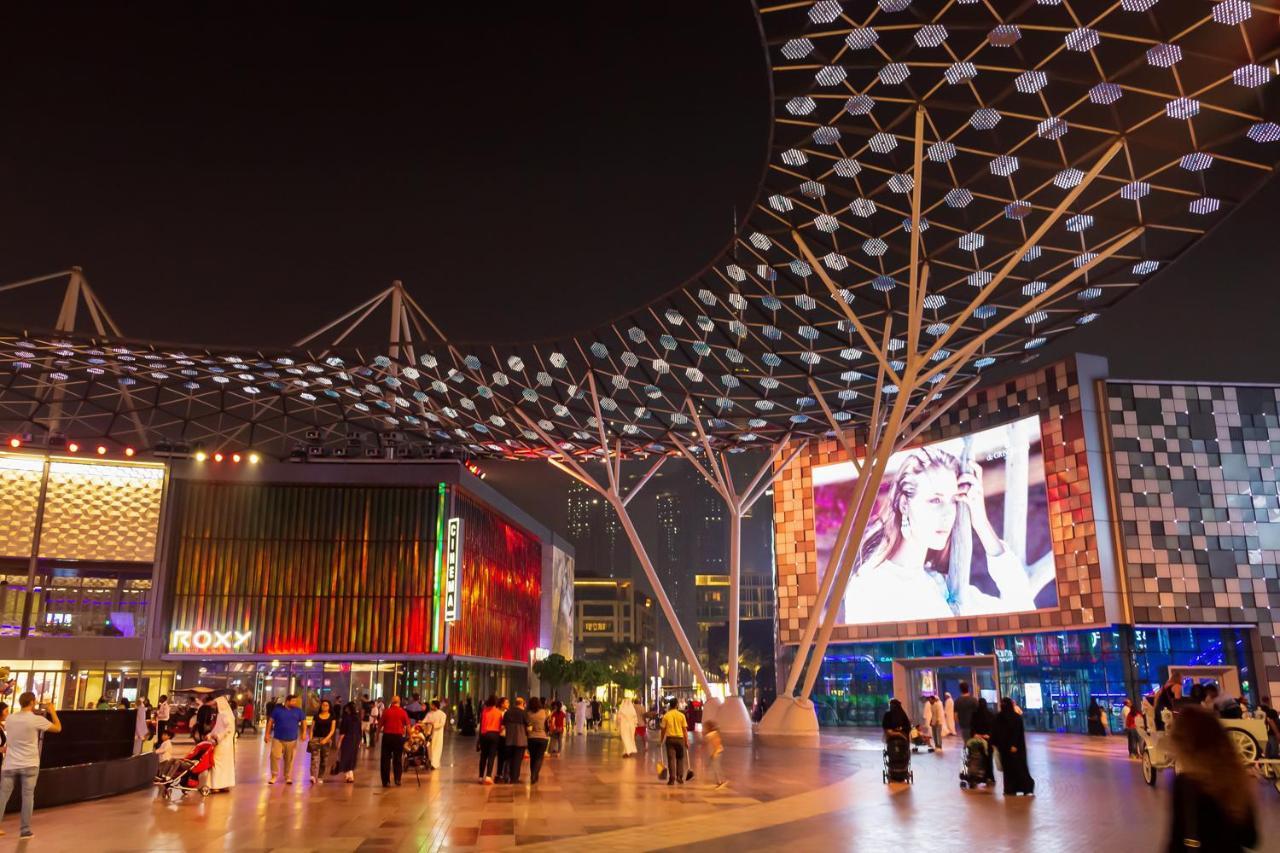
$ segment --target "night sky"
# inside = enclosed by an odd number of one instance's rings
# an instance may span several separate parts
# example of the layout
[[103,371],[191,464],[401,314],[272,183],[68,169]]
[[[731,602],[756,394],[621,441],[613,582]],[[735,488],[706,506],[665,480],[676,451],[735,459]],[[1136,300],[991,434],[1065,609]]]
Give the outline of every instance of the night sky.
[[[251,3],[29,3],[7,7],[0,50],[5,82],[0,88],[0,282],[80,265],[127,335],[240,346],[289,344],[400,277],[452,339],[526,340],[587,329],[674,287],[709,263],[731,238],[734,207],[749,208],[767,156],[770,107],[766,59],[752,7],[742,0],[637,4]],[[52,326],[56,296],[32,304],[0,296],[0,320]]]
[[[0,282],[79,265],[128,335],[169,341],[285,346],[400,277],[454,340],[530,340],[578,332],[632,309],[697,273],[729,239],[733,211],[750,205],[765,161],[770,109],[765,59],[751,6],[744,0],[627,4],[28,3],[9,7],[0,47],[5,84],[0,87]],[[1189,379],[1280,380],[1280,351],[1272,327],[1280,302],[1275,283],[1280,185],[1273,181],[1208,238],[1087,329],[1044,351],[1041,362],[1076,349],[1108,355],[1117,377]],[[48,288],[42,296],[0,294],[0,323],[48,326],[56,313],[57,293]]]

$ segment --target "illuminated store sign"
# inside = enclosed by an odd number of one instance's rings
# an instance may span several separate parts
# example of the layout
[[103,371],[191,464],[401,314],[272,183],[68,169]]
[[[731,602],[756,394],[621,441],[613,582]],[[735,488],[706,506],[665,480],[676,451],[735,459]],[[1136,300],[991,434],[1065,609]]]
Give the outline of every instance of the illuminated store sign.
[[451,623],[458,621],[458,606],[461,590],[460,567],[462,540],[462,518],[455,517],[448,520],[447,534],[445,578],[445,598],[444,613],[446,622]]
[[225,653],[247,651],[252,637],[252,631],[212,631],[202,630],[172,630],[169,647],[170,653],[190,653],[194,652]]

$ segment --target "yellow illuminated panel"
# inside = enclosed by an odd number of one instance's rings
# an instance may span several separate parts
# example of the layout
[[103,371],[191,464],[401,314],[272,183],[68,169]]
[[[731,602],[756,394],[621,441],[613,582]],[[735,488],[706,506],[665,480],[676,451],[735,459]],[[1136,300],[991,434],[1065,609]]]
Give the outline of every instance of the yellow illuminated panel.
[[42,474],[43,460],[39,457],[0,454],[0,556],[29,557],[34,528]]
[[[110,462],[56,457],[51,460],[41,538],[40,556],[45,558],[129,562],[153,562],[155,554],[165,470],[163,464]],[[44,461],[42,456],[19,454],[0,454],[0,557],[28,557],[30,553]]]
[[55,460],[51,464],[40,550],[42,557],[64,559],[139,562],[152,562],[155,558],[164,476],[164,465],[106,463]]

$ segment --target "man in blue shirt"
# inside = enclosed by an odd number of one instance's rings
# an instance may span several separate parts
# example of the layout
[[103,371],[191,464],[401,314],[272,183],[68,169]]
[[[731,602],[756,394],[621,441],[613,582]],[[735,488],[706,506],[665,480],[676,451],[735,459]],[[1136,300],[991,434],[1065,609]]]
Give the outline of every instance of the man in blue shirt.
[[265,740],[270,746],[270,767],[271,773],[268,784],[273,785],[278,779],[280,762],[283,763],[286,784],[293,784],[292,775],[297,743],[305,716],[297,696],[291,693],[286,698],[284,703],[276,706],[268,717],[265,733]]

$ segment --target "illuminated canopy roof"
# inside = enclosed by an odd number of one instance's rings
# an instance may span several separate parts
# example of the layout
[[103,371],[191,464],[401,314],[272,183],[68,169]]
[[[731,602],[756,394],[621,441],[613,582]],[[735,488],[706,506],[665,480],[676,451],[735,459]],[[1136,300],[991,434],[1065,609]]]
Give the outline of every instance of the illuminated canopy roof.
[[[667,448],[669,431],[690,431],[690,401],[714,443],[749,447],[830,430],[830,420],[852,424],[867,419],[874,399],[892,395],[914,327],[922,356],[942,369],[916,393],[925,396],[1028,354],[1097,314],[1168,264],[1263,181],[1280,155],[1280,124],[1264,93],[1275,77],[1280,15],[1275,3],[1140,0],[1018,2],[821,2],[760,7],[772,67],[775,109],[770,163],[754,209],[731,247],[695,279],[616,322],[556,344],[448,344],[407,295],[395,293],[404,334],[375,355],[337,346],[230,352],[58,333],[0,334],[0,427],[155,447],[165,442],[255,448],[282,457],[299,447],[333,448],[389,442],[416,449],[455,447],[476,455],[514,456],[545,445],[521,412],[550,437],[585,449],[601,444],[592,382],[608,438],[633,451]],[[929,277],[910,305],[913,237]],[[1012,320],[964,360],[947,360],[1003,321]],[[1017,7],[1003,19],[993,9]]]

